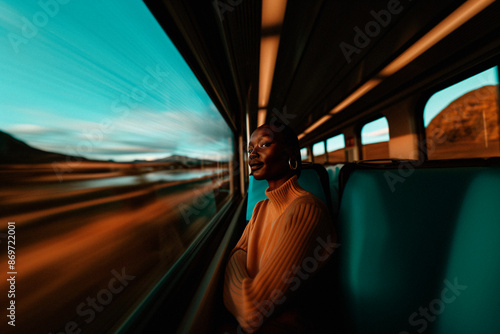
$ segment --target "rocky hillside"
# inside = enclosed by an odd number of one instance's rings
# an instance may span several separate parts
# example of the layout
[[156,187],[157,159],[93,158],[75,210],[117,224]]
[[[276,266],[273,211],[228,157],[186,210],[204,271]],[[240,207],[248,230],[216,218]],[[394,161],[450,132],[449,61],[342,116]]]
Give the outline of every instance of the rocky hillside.
[[499,137],[499,125],[498,86],[493,85],[489,85],[467,93],[457,99],[451,103],[437,115],[429,124],[426,130],[428,143],[430,141],[439,146],[441,145],[467,143],[483,143],[486,141],[498,141]]

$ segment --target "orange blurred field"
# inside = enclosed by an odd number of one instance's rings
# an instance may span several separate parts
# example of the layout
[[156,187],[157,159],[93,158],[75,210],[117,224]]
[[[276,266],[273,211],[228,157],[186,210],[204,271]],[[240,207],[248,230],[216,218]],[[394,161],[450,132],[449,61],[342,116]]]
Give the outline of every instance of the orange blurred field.
[[[136,306],[176,261],[205,226],[227,194],[224,176],[215,174],[215,169],[180,171],[161,170],[153,164],[143,164],[139,167],[129,164],[79,162],[70,172],[58,175],[50,164],[28,165],[0,165],[0,225],[0,241],[6,244],[7,222],[16,221],[16,333],[31,333],[36,328],[37,333],[62,332],[67,324],[73,321],[85,332],[93,332],[97,328],[102,332],[127,315],[132,306]],[[110,301],[106,292],[113,277],[113,271],[135,277],[118,293],[113,295]],[[4,274],[7,270],[7,253],[3,250],[0,256]],[[89,306],[89,301],[98,297],[107,305]],[[7,280],[1,279],[0,290],[8,291]],[[114,287],[120,285],[115,278]],[[9,325],[6,332],[13,331]]]

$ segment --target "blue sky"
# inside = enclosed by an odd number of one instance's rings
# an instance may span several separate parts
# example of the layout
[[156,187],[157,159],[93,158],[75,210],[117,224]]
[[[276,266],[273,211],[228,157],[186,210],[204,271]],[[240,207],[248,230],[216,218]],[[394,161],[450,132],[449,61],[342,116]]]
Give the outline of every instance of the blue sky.
[[332,152],[345,147],[345,139],[343,134],[339,134],[341,135],[337,135],[331,138],[326,141],[327,151],[328,152]]
[[[437,114],[438,114],[450,104],[458,98],[469,92],[484,86],[491,85],[498,85],[498,67],[493,67],[447,88],[440,91],[431,96],[424,108],[424,125],[427,126]],[[389,141],[389,129],[387,121],[385,118],[381,118],[364,126],[361,133],[362,137],[362,144],[368,144]]]
[[175,154],[225,160],[233,147],[231,131],[196,78],[147,8],[140,0],[98,0],[88,1],[66,0],[60,4],[56,1],[41,1],[50,4],[44,8],[36,1],[0,0],[0,72],[2,76],[0,83],[0,129],[33,146],[45,150],[103,160],[128,161],[139,159],[151,160]]
[[364,125],[361,131],[361,140],[363,145],[381,142],[389,141],[389,128],[387,120],[385,117],[379,119]]
[[[345,135],[341,134],[328,139],[326,142],[326,151],[328,152],[332,152],[345,147],[345,141],[344,136]],[[325,153],[325,146],[323,141],[317,143],[313,145],[313,156],[317,156],[321,155]]]
[[491,85],[498,85],[498,67],[493,67],[474,76],[449,87],[434,94],[425,105],[424,112],[424,125],[427,126],[437,114],[438,114],[452,102],[461,96],[469,92],[484,86]]

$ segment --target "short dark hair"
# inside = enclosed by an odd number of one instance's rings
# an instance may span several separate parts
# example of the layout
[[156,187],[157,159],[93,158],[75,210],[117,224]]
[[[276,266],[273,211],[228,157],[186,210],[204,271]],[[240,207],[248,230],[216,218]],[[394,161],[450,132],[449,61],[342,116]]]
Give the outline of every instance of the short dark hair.
[[267,122],[259,127],[269,127],[273,133],[279,135],[276,137],[281,137],[281,142],[285,145],[295,154],[297,163],[297,168],[294,173],[300,177],[302,163],[300,151],[300,145],[299,140],[294,130],[286,124],[281,122],[275,119],[269,122]]

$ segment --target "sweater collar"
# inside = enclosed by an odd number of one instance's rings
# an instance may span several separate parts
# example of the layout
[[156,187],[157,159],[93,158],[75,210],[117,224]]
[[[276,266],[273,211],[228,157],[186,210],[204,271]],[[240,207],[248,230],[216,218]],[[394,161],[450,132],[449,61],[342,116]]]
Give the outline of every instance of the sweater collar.
[[266,189],[265,193],[268,198],[273,206],[279,211],[283,211],[292,201],[298,197],[307,193],[304,189],[302,189],[298,183],[297,179],[299,178],[295,175],[279,187],[273,190]]

